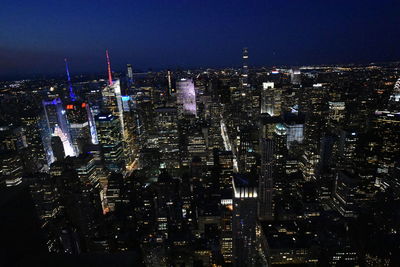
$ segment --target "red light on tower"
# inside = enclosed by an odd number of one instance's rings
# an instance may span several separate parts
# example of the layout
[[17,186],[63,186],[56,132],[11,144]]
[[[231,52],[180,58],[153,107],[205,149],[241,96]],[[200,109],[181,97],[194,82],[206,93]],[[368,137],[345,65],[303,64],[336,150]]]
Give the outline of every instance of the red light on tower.
[[86,107],[86,103],[82,103],[81,107],[84,108]]
[[108,50],[106,50],[106,57],[107,61],[108,71],[109,84],[111,87],[112,83],[112,77],[111,68],[110,61],[109,57]]

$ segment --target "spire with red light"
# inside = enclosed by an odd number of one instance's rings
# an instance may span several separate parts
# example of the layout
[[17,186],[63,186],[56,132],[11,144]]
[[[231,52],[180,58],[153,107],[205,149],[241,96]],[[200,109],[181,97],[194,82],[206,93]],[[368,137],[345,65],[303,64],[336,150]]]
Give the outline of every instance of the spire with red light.
[[106,49],[106,56],[108,68],[108,74],[109,84],[111,87],[112,83],[112,77],[111,68],[109,56],[108,51],[108,49]]

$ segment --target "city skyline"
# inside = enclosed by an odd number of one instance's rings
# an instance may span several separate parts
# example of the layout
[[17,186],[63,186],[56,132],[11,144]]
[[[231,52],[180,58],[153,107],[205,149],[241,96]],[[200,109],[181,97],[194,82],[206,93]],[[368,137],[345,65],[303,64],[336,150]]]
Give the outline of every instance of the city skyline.
[[283,1],[261,0],[203,0],[93,1],[3,0],[0,18],[0,67],[0,266],[61,266],[238,267],[308,266],[352,267],[400,266],[400,55],[399,0],[329,0]]

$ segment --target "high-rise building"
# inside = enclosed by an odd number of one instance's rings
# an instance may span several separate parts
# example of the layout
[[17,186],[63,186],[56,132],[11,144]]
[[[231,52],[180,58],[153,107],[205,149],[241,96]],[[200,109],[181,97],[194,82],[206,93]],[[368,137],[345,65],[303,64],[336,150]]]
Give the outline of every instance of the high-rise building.
[[169,69],[167,72],[168,91],[169,95],[169,96],[173,96],[176,92],[176,90],[173,85],[174,84],[173,81],[172,73]]
[[30,115],[26,115],[21,118],[23,125],[23,129],[24,135],[26,139],[27,149],[27,162],[25,165],[29,164],[29,172],[34,173],[47,168],[47,161],[45,152],[41,136],[41,119],[39,115],[32,114]]
[[[124,159],[126,167],[130,168],[133,163],[135,158],[133,145],[134,139],[132,135],[134,129],[128,129],[134,125],[134,121],[130,112],[129,104],[130,100],[130,97],[126,95],[122,95],[121,86],[121,82],[119,79],[114,81],[112,79],[111,66],[108,51],[106,51],[106,55],[108,71],[109,82],[107,86],[103,89],[102,94],[103,98],[102,109],[105,113],[110,113],[119,119],[121,132],[122,136],[122,146],[124,154]],[[128,63],[128,77],[130,71],[133,79],[132,66]]]
[[132,66],[131,64],[127,64],[127,75],[129,83],[132,83],[133,81],[133,71]]
[[345,103],[343,102],[333,102],[329,101],[328,103],[329,107],[328,122],[329,126],[330,126],[333,128],[343,121],[345,117]]
[[51,139],[51,146],[55,160],[56,161],[61,161],[63,160],[65,156],[65,152],[63,147],[63,143],[60,137],[58,136],[52,136]]
[[249,86],[248,79],[249,72],[248,59],[249,58],[248,53],[248,48],[243,48],[242,57],[243,67],[242,65],[241,83],[242,87],[247,87]]
[[157,130],[159,134],[157,140],[158,149],[161,153],[161,162],[169,171],[174,176],[174,170],[180,168],[181,163],[180,156],[179,136],[178,129],[178,123],[177,112],[176,108],[165,107],[163,108],[159,108],[154,111],[156,112],[155,125],[157,126]]
[[257,189],[254,177],[246,177],[240,174],[235,174],[233,181],[233,191],[234,195],[233,202],[233,244],[234,266],[255,266],[256,252],[257,248],[256,243],[257,207]]
[[83,152],[83,145],[93,142],[92,133],[91,127],[93,127],[92,123],[88,122],[90,117],[89,114],[91,112],[88,104],[84,102],[79,102],[75,101],[70,103],[66,105],[66,114],[68,119],[69,125],[69,130],[74,148],[77,153],[78,154]]
[[234,168],[233,155],[232,151],[223,151],[215,150],[219,152],[217,152],[218,165],[220,170],[220,189],[225,189],[230,190],[232,187],[232,183]]
[[7,151],[9,152],[4,152],[0,154],[0,162],[1,166],[0,177],[0,186],[5,184],[6,187],[16,186],[22,183],[22,178],[23,168],[22,163],[20,157],[17,152],[18,151]]
[[85,184],[89,183],[94,186],[98,186],[99,178],[97,174],[96,165],[96,160],[92,154],[87,153],[79,155],[79,157],[72,158],[71,163],[71,164],[73,168],[76,172],[80,181]]
[[122,138],[120,122],[118,117],[116,117],[109,113],[101,113],[96,116],[96,125],[99,143],[102,149],[104,164],[106,168],[110,171],[121,172],[124,168]]
[[192,79],[187,79],[183,78],[176,82],[177,92],[177,100],[179,112],[180,115],[192,115],[196,116],[197,112],[196,107],[196,95],[195,90],[194,83]]
[[272,82],[264,82],[261,94],[261,113],[267,113],[271,116],[278,116],[281,114],[281,110],[282,102],[281,100],[282,90],[278,88],[275,88],[275,84]]
[[287,130],[286,128],[283,124],[279,123],[275,126],[275,130],[273,135],[274,149],[275,166],[274,167],[274,175],[275,181],[282,180],[285,171],[284,170],[286,164],[287,154]]
[[295,85],[300,85],[301,83],[301,74],[300,69],[296,68],[292,69],[291,68],[290,75],[291,79],[291,83]]
[[261,159],[261,172],[259,180],[258,195],[259,195],[258,204],[258,215],[261,220],[273,220],[273,176],[275,163],[274,154],[274,143],[272,139],[265,139],[263,138],[260,143]]
[[223,257],[226,264],[230,264],[233,263],[233,231],[232,227],[233,211],[233,203],[232,199],[222,199],[221,202],[222,207],[221,224],[221,239],[220,243],[221,249],[221,253]]
[[64,147],[64,151],[66,156],[74,156],[77,154],[72,142],[72,139],[70,134],[66,112],[63,106],[61,99],[57,98],[50,101],[43,101],[44,112],[45,122],[46,131],[43,131],[44,134],[50,134],[50,136],[43,136],[44,146],[51,147],[51,135],[55,135],[60,137],[63,143]]

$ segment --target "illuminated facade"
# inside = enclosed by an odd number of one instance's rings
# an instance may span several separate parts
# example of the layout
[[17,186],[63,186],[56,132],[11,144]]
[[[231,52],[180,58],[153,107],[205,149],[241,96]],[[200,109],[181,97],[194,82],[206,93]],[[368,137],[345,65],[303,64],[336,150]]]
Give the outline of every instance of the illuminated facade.
[[258,215],[261,220],[273,220],[273,205],[272,201],[273,195],[273,172],[275,163],[274,158],[274,143],[272,139],[263,139],[260,144],[261,156],[261,171],[258,190],[259,194],[258,211]]
[[301,83],[301,73],[299,69],[295,68],[296,69],[292,69],[290,72],[291,83],[295,85],[300,85]]
[[[66,116],[66,112],[60,99],[56,97],[56,99],[49,101],[43,101],[44,112],[45,116],[45,126],[47,130],[42,132],[46,134],[50,134],[50,136],[43,138],[44,146],[50,146],[51,139],[51,135],[55,135],[60,137],[63,143],[65,152],[65,156],[74,156],[77,154],[75,149],[73,146],[71,135],[70,136],[68,121]],[[50,159],[49,165],[54,160],[55,159]]]
[[83,153],[83,145],[88,143],[93,142],[93,138],[91,138],[91,125],[93,128],[93,124],[89,124],[89,116],[90,110],[88,104],[84,102],[80,103],[76,102],[71,103],[66,105],[66,114],[68,119],[69,125],[69,130],[74,148],[77,153]]
[[233,202],[233,218],[232,222],[233,232],[233,244],[234,266],[255,266],[256,244],[257,204],[257,189],[255,181],[238,174],[234,176],[233,183],[233,191],[234,195]]
[[396,102],[400,102],[400,77],[396,82],[394,86],[394,87],[391,97],[390,95],[390,100]]
[[161,153],[161,162],[170,172],[174,173],[174,169],[180,168],[181,162],[180,157],[180,153],[179,140],[177,111],[176,108],[169,108],[164,108],[156,109],[156,120],[157,130],[159,134],[156,140],[158,149]]
[[294,142],[301,143],[302,143],[304,139],[304,124],[293,124],[285,123],[285,126],[287,134],[287,146],[289,149]]
[[63,132],[61,128],[57,125],[54,130],[53,136],[55,136],[59,137],[62,143],[64,150],[65,156],[70,156],[72,157],[76,155],[75,152],[75,150],[72,144],[68,138],[67,134]]
[[329,122],[327,123],[331,124],[332,127],[333,125],[343,121],[345,117],[345,103],[343,102],[330,102],[332,101],[328,102],[329,108]]
[[242,87],[247,87],[249,86],[248,79],[249,72],[248,65],[248,57],[249,59],[248,52],[248,48],[243,48],[243,52],[242,57],[243,64],[241,78],[241,83]]
[[113,114],[102,113],[96,116],[96,125],[99,143],[102,149],[103,157],[104,164],[107,169],[111,171],[120,172],[124,169],[123,152],[122,138],[121,129],[120,125],[119,118],[112,115]]
[[127,76],[130,83],[134,82],[133,81],[133,71],[132,66],[131,64],[127,64]]
[[271,116],[279,116],[281,113],[281,109],[282,99],[281,101],[282,90],[277,88],[275,88],[275,86],[273,82],[264,82],[261,94],[261,113],[267,113]]
[[130,96],[126,96],[121,94],[120,80],[116,80],[112,82],[112,84],[105,87],[102,92],[103,100],[103,109],[105,112],[109,112],[114,116],[119,118],[120,125],[122,133],[123,146],[125,162],[128,168],[133,164],[137,155],[137,150],[135,147],[135,120],[133,114],[130,109],[131,100]]
[[177,83],[177,101],[179,106],[179,110],[181,115],[192,115],[196,116],[197,112],[196,107],[196,95],[195,90],[194,83],[192,79],[180,79]]
[[22,177],[23,169],[21,160],[19,156],[16,152],[12,151],[11,151],[7,153],[1,153],[0,156],[1,171],[0,172],[0,184],[4,184],[8,187],[16,186],[22,183]]

